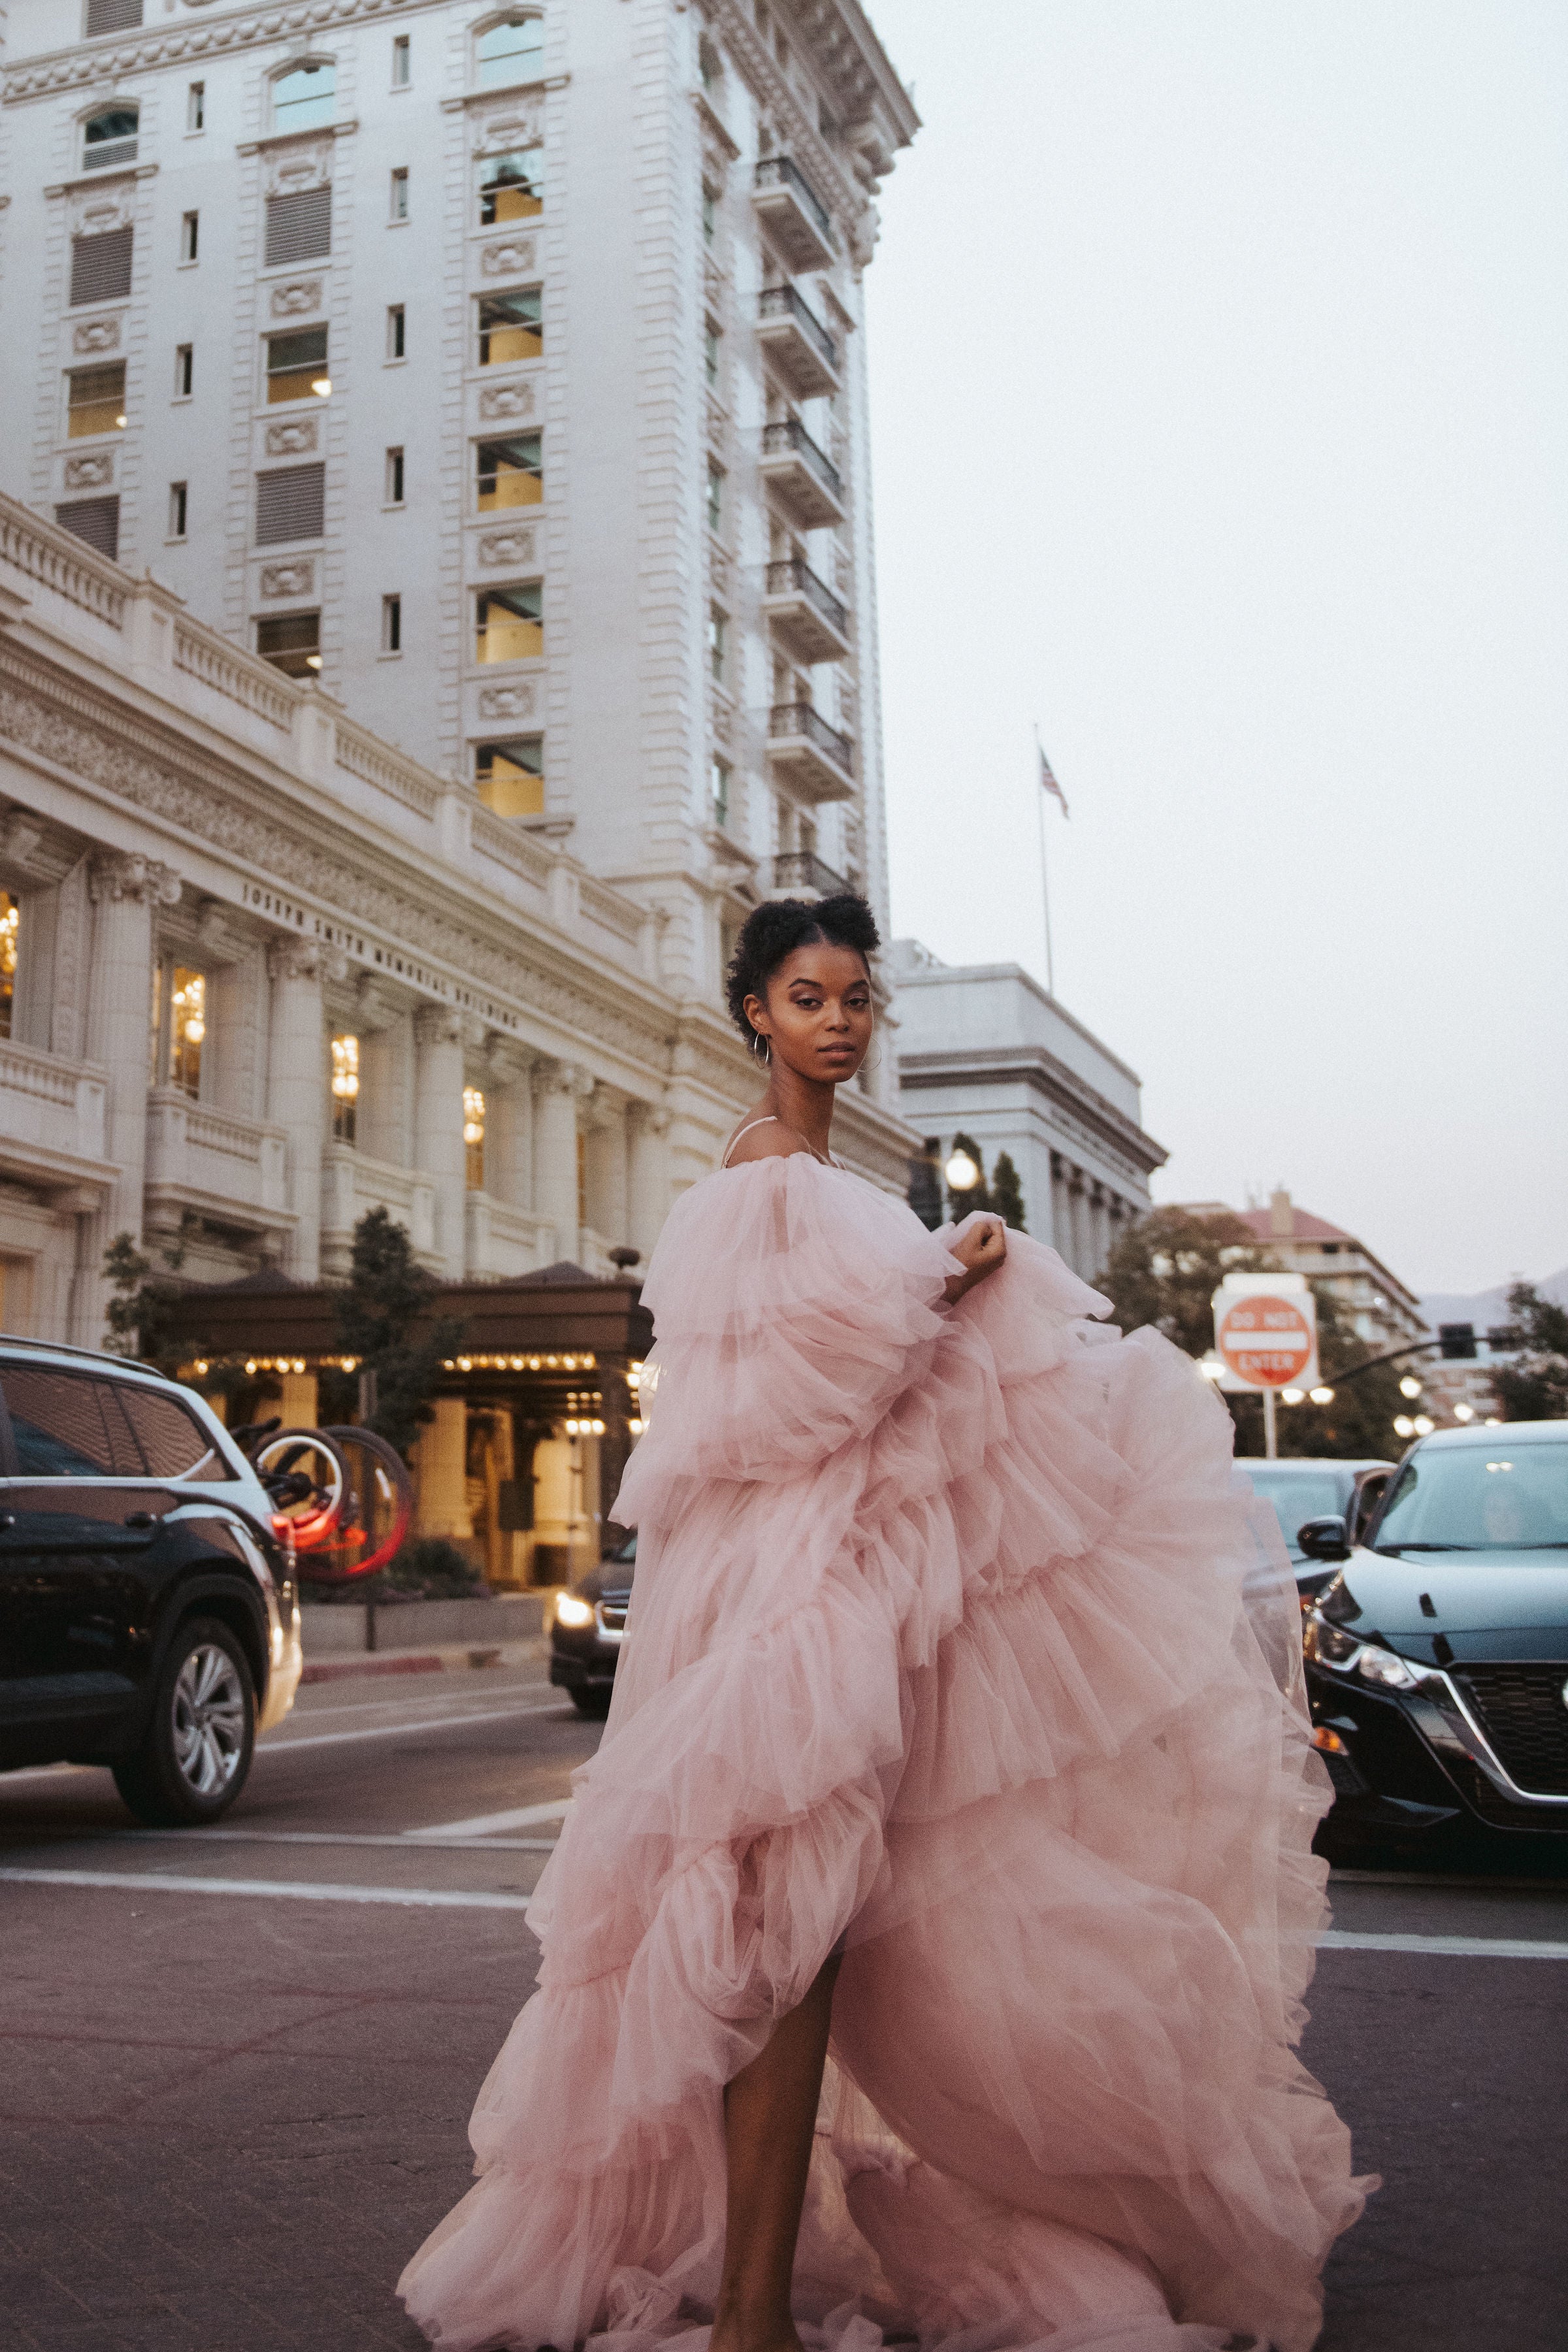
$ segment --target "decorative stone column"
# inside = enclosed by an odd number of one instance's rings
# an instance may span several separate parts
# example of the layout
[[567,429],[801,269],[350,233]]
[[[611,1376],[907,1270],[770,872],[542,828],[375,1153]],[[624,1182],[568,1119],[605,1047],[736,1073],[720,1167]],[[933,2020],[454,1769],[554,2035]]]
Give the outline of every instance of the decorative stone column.
[[457,1008],[436,1004],[422,1006],[416,1016],[415,1163],[435,1184],[435,1246],[447,1279],[460,1279],[465,1268],[466,1162],[462,1131],[466,1016]]
[[670,1122],[669,1111],[658,1106],[634,1101],[627,1110],[629,1213],[628,1242],[640,1252],[642,1269],[646,1269],[668,1205],[668,1167],[667,1138]]
[[530,1056],[511,1041],[496,1037],[488,1042],[485,1055],[487,1109],[486,1191],[507,1206],[525,1213],[532,1208],[533,1166],[533,1097]]
[[472,1522],[467,1500],[467,1404],[462,1397],[439,1396],[433,1400],[434,1421],[420,1429],[413,1451],[416,1486],[415,1524],[417,1534],[466,1543],[472,1538]]
[[322,1161],[330,1094],[322,982],[341,978],[346,962],[340,951],[313,940],[289,938],[273,942],[268,959],[271,985],[268,1098],[268,1118],[287,1130],[288,1202],[297,1222],[283,1248],[282,1269],[299,1281],[314,1282],[320,1276]]
[[626,1117],[625,1101],[600,1089],[594,1101],[594,1115],[587,1124],[585,1138],[586,1224],[611,1248],[626,1243],[629,1233]]
[[101,1196],[79,1203],[75,1262],[70,1283],[69,1328],[74,1343],[95,1348],[103,1345],[108,1287],[103,1273],[104,1252],[121,1232],[141,1243],[143,1226],[150,1066],[149,1018],[152,990],[154,909],[177,902],[182,884],[172,867],[142,856],[105,851],[94,857],[87,877],[93,911],[90,964],[87,991],[85,1055],[107,1071],[101,1150],[118,1172]]
[[95,909],[87,1024],[86,1056],[109,1071],[105,1129],[105,1155],[120,1171],[100,1213],[101,1234],[92,1237],[100,1249],[123,1231],[139,1242],[142,1232],[149,1069],[149,1015],[152,990],[154,908],[178,902],[181,882],[171,867],[141,856],[105,852],[95,858],[89,870],[89,889]]
[[533,1202],[535,1214],[549,1221],[554,1229],[553,1257],[557,1261],[574,1260],[579,1249],[578,1108],[594,1091],[592,1076],[572,1064],[553,1064],[536,1070],[534,1079]]

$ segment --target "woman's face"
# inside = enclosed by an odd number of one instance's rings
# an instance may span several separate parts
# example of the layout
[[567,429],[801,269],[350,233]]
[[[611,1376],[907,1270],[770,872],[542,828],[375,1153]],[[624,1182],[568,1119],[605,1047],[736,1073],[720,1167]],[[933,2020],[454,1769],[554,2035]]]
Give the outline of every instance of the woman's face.
[[747,996],[744,1007],[755,1029],[769,1040],[772,1052],[779,1061],[805,1078],[838,1084],[852,1076],[864,1060],[872,1034],[873,1007],[867,964],[858,951],[821,941],[794,950],[769,978],[764,997]]

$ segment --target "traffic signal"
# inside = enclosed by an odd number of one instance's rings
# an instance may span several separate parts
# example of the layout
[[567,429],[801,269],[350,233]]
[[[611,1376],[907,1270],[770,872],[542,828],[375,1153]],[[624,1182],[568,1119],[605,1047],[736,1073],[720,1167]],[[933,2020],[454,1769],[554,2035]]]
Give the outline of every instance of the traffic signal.
[[1439,1323],[1438,1331],[1441,1357],[1445,1360],[1470,1360],[1477,1356],[1477,1347],[1474,1328],[1470,1322]]

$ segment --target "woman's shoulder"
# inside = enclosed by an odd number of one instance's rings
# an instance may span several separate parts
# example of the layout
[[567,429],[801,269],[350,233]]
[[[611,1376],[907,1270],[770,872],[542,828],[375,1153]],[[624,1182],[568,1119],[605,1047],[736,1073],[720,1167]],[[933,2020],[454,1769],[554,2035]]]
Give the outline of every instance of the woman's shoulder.
[[785,1159],[801,1155],[815,1157],[804,1139],[774,1116],[769,1115],[742,1122],[731,1138],[721,1162],[721,1171],[760,1160]]

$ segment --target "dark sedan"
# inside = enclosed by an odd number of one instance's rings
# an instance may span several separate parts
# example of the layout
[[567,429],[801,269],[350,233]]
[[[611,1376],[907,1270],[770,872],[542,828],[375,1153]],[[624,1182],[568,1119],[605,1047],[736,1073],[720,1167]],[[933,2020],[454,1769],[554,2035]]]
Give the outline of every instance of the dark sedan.
[[1314,1594],[1328,1581],[1332,1570],[1305,1554],[1298,1532],[1304,1523],[1332,1515],[1344,1520],[1351,1543],[1359,1539],[1372,1517],[1395,1465],[1386,1460],[1297,1457],[1270,1460],[1245,1457],[1237,1462],[1259,1496],[1274,1508],[1302,1598]]
[[1336,1787],[1327,1839],[1337,1853],[1391,1843],[1439,1844],[1457,1834],[1503,1833],[1527,1851],[1526,1841],[1568,1837],[1568,1426],[1557,1422],[1436,1432],[1407,1454],[1362,1545],[1347,1544],[1342,1520],[1330,1515],[1300,1529],[1306,1553],[1336,1570],[1305,1614],[1307,1676],[1315,1738]]
[[554,1596],[550,1624],[552,1685],[567,1689],[580,1713],[600,1718],[607,1712],[629,1606],[637,1550],[635,1533],[596,1569]]

